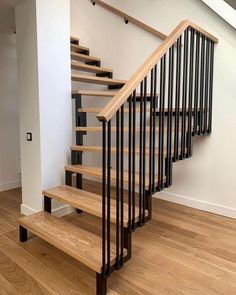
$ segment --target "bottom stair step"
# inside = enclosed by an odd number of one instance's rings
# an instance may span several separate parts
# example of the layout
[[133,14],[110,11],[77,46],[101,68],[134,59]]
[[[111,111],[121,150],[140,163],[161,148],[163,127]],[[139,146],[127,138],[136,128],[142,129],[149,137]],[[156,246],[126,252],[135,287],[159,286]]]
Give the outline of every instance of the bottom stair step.
[[[62,219],[54,216],[45,212],[40,212],[32,215],[21,218],[18,220],[18,224],[27,229],[31,232],[74,258],[91,269],[98,273],[102,273],[102,238]],[[111,242],[111,265],[114,265],[116,261],[116,248],[115,244]],[[126,249],[124,249],[124,256],[128,255]]]

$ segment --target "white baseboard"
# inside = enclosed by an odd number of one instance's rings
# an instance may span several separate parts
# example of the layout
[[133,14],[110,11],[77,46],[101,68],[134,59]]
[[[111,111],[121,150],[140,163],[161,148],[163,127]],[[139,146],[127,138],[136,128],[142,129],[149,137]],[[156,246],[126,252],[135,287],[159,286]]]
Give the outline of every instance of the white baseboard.
[[39,210],[37,210],[28,206],[24,204],[21,204],[21,212],[22,214],[27,216],[35,213],[39,212]]
[[64,205],[60,207],[52,210],[53,215],[58,216],[56,217],[61,217],[74,212],[75,210],[74,208],[68,205]]
[[182,205],[201,210],[220,215],[231,218],[236,219],[236,209],[209,202],[194,199],[184,196],[176,194],[170,193],[162,192],[157,194],[153,197],[158,198],[167,201]]
[[[68,205],[63,205],[63,206],[56,208],[52,210],[52,214],[58,217],[62,217],[63,216],[71,213],[75,211],[76,210],[72,207]],[[22,214],[27,216],[38,212],[40,211],[23,204],[21,204],[21,212]]]
[[17,188],[21,187],[21,181],[19,180],[13,180],[15,181],[11,181],[3,184],[0,184],[0,192],[1,192]]

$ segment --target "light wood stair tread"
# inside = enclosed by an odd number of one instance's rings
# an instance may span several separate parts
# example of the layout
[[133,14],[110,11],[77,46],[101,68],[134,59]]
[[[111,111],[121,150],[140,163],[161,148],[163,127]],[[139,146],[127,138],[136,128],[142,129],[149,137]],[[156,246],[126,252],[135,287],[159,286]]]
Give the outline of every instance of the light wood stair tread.
[[[102,152],[102,147],[100,146],[83,146],[77,145],[75,146],[71,146],[71,151],[84,152]],[[112,146],[111,149],[111,153],[116,153],[117,150],[116,147]],[[128,154],[129,151],[128,147],[124,147],[124,154]],[[148,146],[146,149],[146,155],[148,156],[150,154],[150,150]],[[135,151],[136,154],[140,154],[140,150],[138,146]],[[159,155],[159,150],[157,147],[155,150],[155,154]],[[166,148],[164,148],[164,155],[166,155]],[[173,150],[172,153],[173,155]]]
[[99,62],[101,61],[100,58],[94,57],[79,53],[73,52],[71,52],[71,59],[74,60],[78,60],[88,62]]
[[73,45],[75,43],[79,44],[79,38],[74,36],[70,36],[70,41]]
[[89,52],[89,48],[88,47],[80,46],[82,45],[73,44],[72,42],[71,46],[71,50],[72,50],[79,53],[80,52],[85,52],[83,51]]
[[[45,212],[40,212],[29,216],[21,218],[18,221],[19,224],[41,238],[74,258],[88,267],[97,272],[101,274],[102,268],[102,238],[81,228],[77,225],[75,225]],[[113,265],[115,262],[116,252],[116,248],[115,244],[111,241],[111,264]],[[128,253],[124,250],[125,255]]]
[[[101,178],[102,176],[102,168],[100,167],[94,167],[82,165],[67,165],[66,167],[65,165],[65,170],[73,173],[84,174],[92,177]],[[116,180],[116,169],[111,169],[111,181],[113,184]],[[148,191],[149,187],[149,176],[147,173],[145,176],[145,187]],[[123,171],[124,183],[128,183],[128,171]],[[139,185],[139,172],[136,172],[135,175],[135,184],[138,185]],[[156,175],[155,177],[156,181],[155,185],[157,185],[158,176]],[[165,177],[162,178],[165,179]]]
[[[118,91],[102,90],[77,90],[79,91],[74,91],[71,93],[76,94],[80,94],[84,96],[88,96],[103,97],[112,97],[116,95]],[[138,97],[141,95],[137,93],[136,96]]]
[[113,72],[112,69],[104,68],[91,65],[89,65],[79,62],[72,61],[71,63],[71,67],[73,70],[77,70],[90,72],[99,73],[97,74],[104,73],[111,73]]
[[87,83],[101,84],[106,85],[124,85],[126,82],[127,81],[114,79],[108,78],[100,77],[88,75],[74,74],[72,74],[72,81],[82,82]]
[[78,91],[73,91],[73,94],[79,94],[85,96],[105,97],[112,97],[116,95],[117,93],[117,91],[103,90],[105,91],[101,90],[80,90]]
[[[79,132],[102,132],[102,127],[89,127],[85,126],[83,127],[76,127],[75,130]],[[115,126],[112,126],[111,128],[111,132],[116,132],[116,130],[117,130]],[[124,128],[124,132],[129,132],[129,127],[125,126]],[[136,132],[140,132],[140,128],[138,127],[136,127]],[[150,132],[150,128],[148,127],[146,127],[146,132]],[[168,130],[167,129],[167,127],[164,127],[164,131]],[[158,129],[160,128],[156,127],[156,131],[160,130]],[[174,128],[172,128],[172,132],[174,132]]]
[[[56,200],[70,205],[75,208],[78,208],[85,212],[96,216],[102,218],[102,196],[82,190],[69,186],[61,186],[54,188],[50,189],[43,192],[43,195]],[[111,199],[111,222],[116,223],[116,200]],[[128,227],[128,204],[124,202],[124,227]],[[138,221],[139,217],[139,209],[137,206],[135,209],[135,221]],[[148,215],[148,211],[146,211],[146,216]]]

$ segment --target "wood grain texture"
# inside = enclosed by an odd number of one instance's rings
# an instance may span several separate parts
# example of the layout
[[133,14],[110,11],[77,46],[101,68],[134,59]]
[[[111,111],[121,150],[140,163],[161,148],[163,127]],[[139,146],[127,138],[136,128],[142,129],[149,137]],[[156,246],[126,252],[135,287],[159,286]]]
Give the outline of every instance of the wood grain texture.
[[[153,219],[143,228],[136,231],[133,236],[133,257],[119,272],[115,272],[108,281],[109,295],[219,295],[236,295],[236,245],[235,241],[236,221],[232,219],[223,217],[156,199],[153,199]],[[28,242],[23,244],[19,244],[16,219],[21,216],[20,212],[21,194],[20,190],[12,190],[7,192],[0,192],[0,208],[5,212],[4,216],[0,214],[0,220],[11,225],[10,232],[0,232],[0,255],[2,264],[0,266],[0,294],[7,295],[39,294],[68,295],[95,295],[95,273],[69,256],[42,240],[31,236]],[[84,228],[89,228],[95,233],[99,232],[98,218],[85,214],[72,214],[63,218]],[[94,193],[99,193],[101,189],[100,184],[89,181],[84,181],[84,189],[89,190]],[[112,189],[112,194],[115,195],[115,189]]]
[[[71,146],[71,150],[73,151],[86,152],[92,152],[101,153],[102,151],[102,147],[100,146],[82,146],[78,145],[76,146]],[[117,147],[112,146],[111,149],[111,153],[115,154],[117,149],[115,148]],[[128,147],[124,147],[123,151],[125,152],[123,153],[127,155],[129,151]],[[146,154],[146,156],[148,156],[150,152],[150,148],[147,147],[145,152]],[[138,147],[135,149],[135,153],[138,155],[140,154],[140,150]],[[167,154],[166,147],[165,146],[163,152],[166,157]],[[156,147],[155,154],[158,155],[159,151],[158,147],[157,149]],[[182,149],[179,149],[179,153],[181,150]],[[172,150],[172,155],[174,154]]]
[[72,74],[71,77],[72,81],[74,81],[86,83],[100,84],[105,85],[124,85],[126,81],[125,80],[121,80],[108,78],[100,77],[89,75],[76,74]]
[[[18,220],[19,225],[23,226],[36,235],[51,244],[69,255],[96,272],[101,273],[102,271],[102,240],[100,235],[96,235],[87,230],[81,228],[63,220],[45,212],[39,212],[29,216],[23,217]],[[111,243],[111,266],[116,262],[116,247],[115,243]],[[124,250],[124,255],[128,254]]]
[[72,61],[71,63],[71,67],[73,70],[77,70],[89,72],[101,74],[102,73],[112,73],[113,71],[111,69],[98,67],[96,66],[89,65],[79,62]]
[[80,90],[76,91],[73,91],[72,93],[73,95],[78,94],[80,94],[84,96],[88,96],[101,97],[106,97],[110,98],[114,96],[115,94],[116,96],[117,91],[101,90]]
[[90,56],[87,55],[74,52],[71,52],[71,59],[74,60],[88,62],[99,62],[101,61],[100,58],[98,58]]
[[70,42],[74,44],[75,42],[78,46],[79,42],[79,38],[74,36],[71,36],[70,38]]
[[[65,170],[68,171],[75,173],[81,174],[101,179],[102,177],[102,168],[100,167],[93,167],[82,165],[67,165],[66,167],[65,165]],[[111,182],[114,184],[116,180],[116,169],[111,169]],[[145,187],[148,191],[149,187],[149,174],[146,174],[145,179]],[[124,170],[123,177],[124,181],[127,185],[128,181],[128,171]],[[138,185],[139,185],[139,174],[137,171],[135,174],[135,184]],[[156,174],[155,181],[155,185],[159,184],[158,183],[158,177]],[[165,177],[162,178],[165,180]]]
[[160,60],[163,56],[168,51],[170,47],[174,45],[177,40],[188,27],[194,28],[206,36],[214,42],[217,43],[218,39],[214,37],[204,30],[198,26],[191,22],[187,20],[180,23],[173,31],[162,43],[150,56],[136,72],[131,77],[118,93],[117,93],[97,116],[98,120],[103,121],[109,121],[126,101],[133,92],[143,80],[147,76],[151,70]]
[[85,52],[83,51],[89,52],[89,49],[90,48],[79,45],[75,44],[71,44],[71,51],[78,52],[76,53]]
[[[73,187],[67,186],[60,186],[44,191],[43,195],[53,199],[70,205],[75,208],[78,208],[84,212],[94,215],[101,218],[102,216],[102,195],[96,194],[82,190],[77,189]],[[111,222],[116,223],[116,201],[112,199],[111,202]],[[128,207],[127,203],[124,203],[124,227],[128,227]],[[136,207],[135,212],[135,221],[138,221],[139,213],[139,209],[140,208]],[[148,216],[148,212],[146,212],[146,216]]]

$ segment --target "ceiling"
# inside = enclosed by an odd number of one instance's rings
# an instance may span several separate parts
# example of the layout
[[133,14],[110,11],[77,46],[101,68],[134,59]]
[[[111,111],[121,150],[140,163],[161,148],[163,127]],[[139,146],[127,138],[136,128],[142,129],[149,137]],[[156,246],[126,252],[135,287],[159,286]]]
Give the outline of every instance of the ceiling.
[[22,0],[0,0],[0,33],[13,33],[15,29],[14,12],[14,6]]
[[236,0],[225,0],[225,2],[226,2],[232,7],[236,10]]

